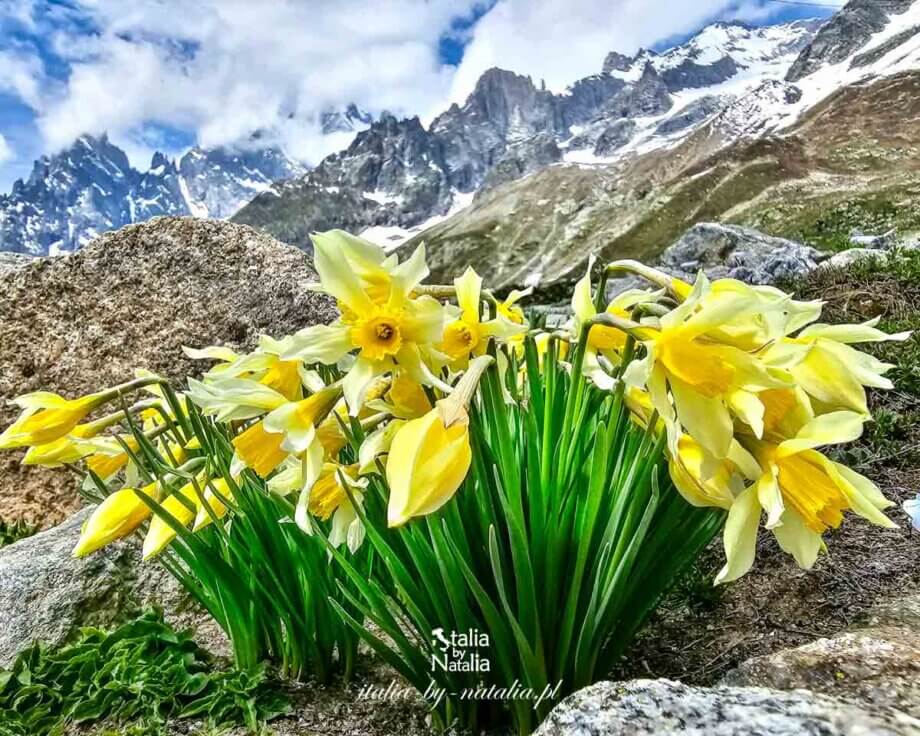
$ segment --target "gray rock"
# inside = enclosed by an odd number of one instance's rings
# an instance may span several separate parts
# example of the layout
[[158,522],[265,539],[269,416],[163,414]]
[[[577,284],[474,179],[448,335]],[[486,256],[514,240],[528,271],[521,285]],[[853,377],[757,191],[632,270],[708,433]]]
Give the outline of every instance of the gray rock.
[[594,154],[600,156],[606,156],[618,150],[628,144],[633,137],[637,126],[633,120],[627,119],[620,119],[609,125],[601,132],[596,141],[594,148]]
[[850,235],[850,242],[855,246],[861,248],[887,250],[893,248],[898,245],[897,229],[892,229],[885,233],[878,235],[867,234],[859,230],[854,230]]
[[724,107],[730,100],[724,97],[710,95],[706,95],[687,105],[658,125],[655,132],[659,135],[669,135],[696,126]]
[[767,687],[784,690],[802,688],[842,698],[873,710],[886,707],[894,707],[916,718],[920,716],[920,595],[886,602],[869,613],[868,620],[864,625],[830,638],[822,638],[805,645],[750,659],[728,674],[722,684]]
[[[74,255],[39,259],[8,271],[0,270],[0,427],[6,427],[18,413],[7,401],[18,395],[37,390],[55,391],[71,397],[130,380],[135,367],[147,368],[184,385],[186,376],[199,374],[206,364],[186,358],[181,347],[225,344],[240,349],[252,349],[260,333],[281,336],[313,323],[329,321],[337,314],[331,300],[307,288],[318,279],[308,255],[253,229],[220,221],[185,218],[160,218],[104,235]],[[75,482],[68,472],[21,466],[22,451],[0,452],[0,508],[7,519],[26,518],[44,524],[58,522],[80,506]]]
[[831,18],[810,43],[803,50],[786,75],[787,81],[796,82],[827,64],[834,64],[843,61],[861,49],[874,34],[884,29],[891,16],[907,12],[914,0],[853,0]]
[[753,284],[767,284],[802,275],[814,269],[827,256],[811,247],[789,240],[766,235],[750,228],[716,223],[700,223],[691,228],[676,242],[664,251],[660,259],[661,266],[673,275],[692,280],[700,269],[711,278],[734,278]]
[[0,251],[0,273],[13,270],[27,265],[33,261],[34,257],[29,254]]
[[510,145],[506,150],[502,158],[492,169],[486,177],[477,196],[481,193],[501,184],[520,178],[551,164],[561,160],[562,154],[554,138],[548,134],[540,134],[531,138]]
[[820,264],[820,268],[826,268],[830,269],[839,268],[846,268],[861,260],[873,260],[883,264],[888,261],[888,254],[886,251],[867,248],[852,248],[835,254]]
[[629,70],[634,62],[634,58],[612,50],[605,58],[603,65],[603,71],[606,75],[614,71],[620,71],[625,72]]
[[873,64],[895,49],[900,47],[920,33],[920,26],[913,26],[898,33],[886,41],[852,58],[850,68],[859,68]]
[[0,628],[0,667],[8,666],[18,652],[37,640],[58,644],[68,639],[83,625],[108,626],[120,623],[141,607],[158,604],[172,613],[193,608],[178,584],[160,564],[141,563],[139,545],[129,540],[118,542],[84,559],[76,560],[70,555],[89,512],[86,508],[58,526],[0,549],[0,609],[3,613],[3,624]]
[[661,736],[672,734],[703,736],[915,736],[920,732],[920,721],[894,710],[872,713],[827,697],[802,691],[780,692],[762,688],[697,688],[666,680],[637,680],[624,683],[602,682],[581,690],[562,701],[535,732],[535,736]]

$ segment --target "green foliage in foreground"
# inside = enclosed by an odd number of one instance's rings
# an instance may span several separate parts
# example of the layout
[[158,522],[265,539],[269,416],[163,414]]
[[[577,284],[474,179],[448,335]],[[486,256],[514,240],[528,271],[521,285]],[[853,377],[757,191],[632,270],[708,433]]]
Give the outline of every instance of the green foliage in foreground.
[[176,632],[162,620],[161,614],[151,612],[110,632],[94,628],[83,629],[77,641],[55,650],[38,643],[20,653],[10,670],[0,670],[0,736],[62,735],[69,724],[100,721],[133,724],[119,733],[155,734],[166,719],[199,718],[211,724],[244,723],[251,728],[286,711],[287,703],[268,683],[264,669],[251,672],[217,670],[210,658],[187,634]]
[[24,520],[8,521],[0,518],[0,548],[14,543],[20,540],[34,535],[38,530],[38,526],[30,523]]
[[[462,489],[438,512],[393,534],[386,531],[385,489],[377,476],[365,497],[364,517],[369,541],[387,574],[367,579],[343,553],[330,550],[359,593],[347,595],[390,641],[343,612],[367,643],[421,692],[431,695],[431,683],[449,694],[434,706],[436,724],[492,733],[504,726],[510,713],[516,734],[530,734],[560,698],[607,675],[663,595],[723,526],[723,511],[690,507],[672,485],[661,449],[665,437],[635,422],[626,406],[622,382],[612,394],[598,390],[582,376],[583,344],[577,350],[570,373],[557,362],[555,342],[541,364],[534,341],[528,337],[524,353],[528,366],[527,399],[505,403],[499,370],[489,369],[480,385],[478,401],[471,408],[472,469]],[[468,651],[454,670],[434,662],[445,655],[433,633],[440,628],[447,635],[474,630],[488,635],[488,645],[478,653],[491,662],[488,670],[468,671],[473,654]],[[518,694],[475,695],[479,686],[508,690],[516,682]],[[504,388],[513,393],[519,388],[511,382]],[[516,364],[506,374],[517,375]]]

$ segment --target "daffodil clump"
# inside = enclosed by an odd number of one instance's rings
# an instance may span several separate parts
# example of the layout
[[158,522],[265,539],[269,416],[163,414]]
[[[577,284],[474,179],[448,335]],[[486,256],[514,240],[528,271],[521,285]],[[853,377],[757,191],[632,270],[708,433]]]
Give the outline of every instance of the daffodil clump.
[[[188,356],[208,362],[204,375],[179,394],[160,378],[140,371],[133,382],[72,401],[43,392],[19,398],[24,413],[0,437],[0,448],[28,447],[24,463],[79,466],[99,500],[73,553],[80,557],[135,532],[142,533],[144,558],[158,558],[193,592],[231,636],[239,664],[250,666],[269,656],[294,675],[350,673],[359,636],[431,700],[436,724],[481,729],[512,720],[519,733],[529,733],[560,697],[605,675],[667,589],[721,529],[726,561],[715,582],[733,581],[751,569],[761,526],[805,569],[825,550],[825,536],[851,514],[886,527],[888,502],[873,482],[829,458],[821,449],[857,439],[869,417],[866,388],[890,388],[885,365],[853,345],[908,337],[883,333],[873,324],[820,324],[821,302],[799,302],[777,289],[700,276],[691,285],[634,262],[611,263],[593,285],[590,268],[573,292],[571,320],[553,327],[528,322],[520,305],[528,291],[497,298],[471,268],[449,285],[429,285],[423,246],[404,261],[359,238],[335,231],[313,237],[318,288],[337,301],[341,317],[281,338],[263,336],[254,352],[239,353],[225,347],[187,348]],[[475,668],[441,666],[443,632],[483,634],[488,643]],[[606,298],[607,279],[619,271],[644,277],[649,286]],[[474,694],[489,686],[504,688],[505,698]]]

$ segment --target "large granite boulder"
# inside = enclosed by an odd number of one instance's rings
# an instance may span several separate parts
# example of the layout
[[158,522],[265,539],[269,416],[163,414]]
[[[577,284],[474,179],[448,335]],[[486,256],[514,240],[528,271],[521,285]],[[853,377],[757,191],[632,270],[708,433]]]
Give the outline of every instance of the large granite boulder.
[[827,255],[809,246],[786,239],[769,236],[751,228],[717,223],[701,223],[692,227],[678,240],[664,251],[660,258],[660,266],[669,273],[692,281],[699,270],[703,270],[710,278],[733,278],[754,284],[766,284],[803,275],[814,269]]
[[8,666],[19,651],[38,639],[53,645],[64,642],[85,625],[110,626],[119,624],[142,608],[153,605],[162,607],[170,621],[180,627],[190,626],[197,629],[210,649],[226,653],[227,645],[215,622],[198,609],[168,572],[156,562],[142,563],[138,541],[129,539],[117,542],[83,559],[74,559],[71,554],[89,510],[85,508],[58,526],[0,549],[0,610],[4,619],[0,629],[0,667]]
[[822,638],[805,645],[750,659],[728,674],[722,681],[726,685],[760,686],[786,690],[801,688],[836,696],[874,710],[889,705],[920,719],[920,594],[909,597],[887,601],[871,610],[864,625],[829,638]]
[[663,736],[681,734],[704,736],[915,736],[920,732],[920,721],[894,710],[873,713],[828,697],[802,691],[782,692],[761,688],[697,688],[666,680],[636,680],[624,683],[602,682],[575,693],[560,703],[536,732],[535,736]]
[[[0,270],[0,428],[12,422],[18,410],[6,403],[16,395],[37,390],[49,390],[72,396],[131,379],[134,367],[144,367],[184,384],[185,377],[201,370],[201,365],[185,357],[180,347],[225,344],[238,348],[252,348],[261,332],[278,336],[334,317],[332,301],[306,288],[318,278],[307,255],[250,228],[225,222],[187,218],[159,218],[105,234],[74,255],[18,261]],[[74,479],[65,471],[50,471],[20,466],[21,452],[0,452],[0,515],[10,519],[25,518],[45,524],[61,520],[79,506]]]

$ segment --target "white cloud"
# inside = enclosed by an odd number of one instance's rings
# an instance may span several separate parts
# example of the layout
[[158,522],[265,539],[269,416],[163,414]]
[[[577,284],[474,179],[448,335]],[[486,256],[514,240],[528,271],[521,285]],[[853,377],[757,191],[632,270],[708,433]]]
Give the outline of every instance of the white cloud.
[[[564,3],[553,0],[499,0],[495,7],[477,24],[473,40],[467,49],[452,85],[451,100],[460,102],[472,91],[479,76],[488,68],[496,66],[529,75],[537,82],[542,78],[550,89],[561,90],[577,79],[600,72],[605,55],[612,50],[630,54],[676,35],[690,32],[738,4],[729,0],[661,0],[651,3],[646,0],[570,0]],[[743,5],[745,13],[750,13],[755,3],[747,2]]]
[[257,129],[273,128],[289,147],[303,154],[318,149],[318,122],[320,113],[355,102],[370,110],[409,114],[428,108],[447,96],[451,72],[438,59],[438,40],[454,18],[467,13],[476,0],[385,0],[357,0],[347,3],[324,0],[297,3],[209,0],[191,5],[183,0],[141,1],[127,6],[120,0],[94,0],[84,8],[101,32],[95,36],[58,31],[51,39],[55,51],[70,61],[72,71],[64,89],[44,100],[38,111],[40,128],[50,148],[65,146],[79,133],[109,131],[116,137],[152,121],[195,131],[204,146],[236,142]]
[[40,104],[45,79],[41,62],[35,55],[25,50],[0,48],[0,92],[5,92],[13,94],[18,97],[29,106],[36,107]]
[[7,141],[1,133],[0,136],[0,166],[14,157],[14,153]]

